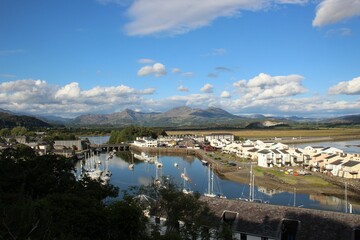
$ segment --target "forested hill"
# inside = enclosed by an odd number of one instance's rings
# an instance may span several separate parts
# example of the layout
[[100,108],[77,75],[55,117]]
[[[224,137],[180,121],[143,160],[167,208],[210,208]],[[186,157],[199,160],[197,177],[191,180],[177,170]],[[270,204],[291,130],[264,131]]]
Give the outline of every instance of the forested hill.
[[0,128],[12,128],[14,127],[21,126],[29,128],[34,127],[51,127],[51,125],[45,122],[34,117],[28,116],[20,116],[16,115],[6,112],[0,112]]

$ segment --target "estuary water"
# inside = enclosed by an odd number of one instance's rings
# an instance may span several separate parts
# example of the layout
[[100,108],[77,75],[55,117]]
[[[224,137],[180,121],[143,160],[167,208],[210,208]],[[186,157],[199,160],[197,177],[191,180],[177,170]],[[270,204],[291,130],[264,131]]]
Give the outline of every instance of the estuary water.
[[[209,171],[208,167],[203,165],[201,161],[193,156],[155,156],[158,162],[163,164],[162,168],[157,168],[155,164],[131,157],[133,153],[127,152],[123,152],[122,157],[114,156],[109,160],[109,153],[101,153],[96,158],[101,161],[100,168],[108,168],[112,173],[110,183],[120,188],[120,191],[126,190],[131,186],[137,186],[150,184],[155,179],[163,176],[171,179],[181,187],[183,187],[183,180],[180,175],[186,170],[186,175],[190,178],[185,187],[202,194],[208,191],[209,179],[208,175]],[[259,186],[255,186],[254,193],[254,198],[270,204],[278,205],[302,207],[306,208],[345,212],[345,200],[331,196],[313,195],[296,193],[296,189],[292,192],[281,191],[281,186],[277,189],[269,189]],[[213,180],[214,192],[222,194],[231,199],[248,198],[250,190],[249,185],[222,179],[215,174]],[[108,137],[92,137],[87,137],[92,141],[98,145],[107,141]],[[360,203],[350,202],[352,205],[353,213],[360,214]],[[134,168],[129,170],[129,165],[134,163]],[[346,145],[353,145],[351,143]],[[142,153],[135,153],[139,155]]]

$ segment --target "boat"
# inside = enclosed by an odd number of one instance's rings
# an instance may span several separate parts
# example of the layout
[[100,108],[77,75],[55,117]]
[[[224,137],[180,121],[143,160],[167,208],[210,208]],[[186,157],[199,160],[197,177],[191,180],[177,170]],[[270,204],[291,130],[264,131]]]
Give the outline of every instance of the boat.
[[204,194],[204,196],[213,198],[216,197],[222,198],[226,198],[226,196],[221,193],[214,193],[214,173],[215,172],[211,171],[211,166],[209,166],[208,169],[208,184],[207,193]]
[[159,162],[158,159],[159,158],[156,158],[155,163],[156,167],[158,168],[162,168],[163,167],[163,163]]
[[178,168],[178,163],[174,163],[174,167],[177,168]]
[[208,165],[208,161],[204,160],[201,160],[202,164],[207,166]]

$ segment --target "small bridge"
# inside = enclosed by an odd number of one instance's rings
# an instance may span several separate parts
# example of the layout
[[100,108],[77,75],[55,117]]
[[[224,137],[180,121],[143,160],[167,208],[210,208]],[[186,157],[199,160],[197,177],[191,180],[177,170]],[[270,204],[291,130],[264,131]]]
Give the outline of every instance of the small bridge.
[[131,145],[122,143],[123,144],[93,144],[89,146],[96,151],[107,152],[115,150],[116,151],[129,151]]

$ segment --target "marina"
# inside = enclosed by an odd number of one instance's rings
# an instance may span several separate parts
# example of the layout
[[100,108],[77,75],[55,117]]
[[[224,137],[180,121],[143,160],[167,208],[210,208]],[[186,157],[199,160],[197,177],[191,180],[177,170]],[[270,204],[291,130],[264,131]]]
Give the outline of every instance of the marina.
[[[209,167],[205,165],[197,158],[193,156],[169,156],[157,155],[151,156],[154,162],[146,161],[134,158],[134,162],[132,163],[131,155],[126,154],[124,159],[115,155],[110,160],[107,153],[102,153],[97,156],[103,165],[108,164],[108,169],[112,174],[109,183],[119,187],[121,191],[126,190],[131,186],[149,185],[152,181],[160,179],[163,176],[172,180],[180,187],[184,187],[184,172],[191,181],[186,181],[186,191],[196,191],[202,194],[208,191],[209,181]],[[249,199],[249,194],[251,194],[251,199],[255,199],[259,202],[267,202],[272,205],[293,206],[295,202],[297,207],[342,212],[346,212],[348,208],[344,194],[344,199],[331,196],[317,195],[313,195],[282,191],[281,186],[277,189],[268,189],[256,185],[256,179],[252,182],[252,186],[220,178],[215,172],[211,181],[213,185],[209,188],[215,188],[217,192],[221,192],[223,196],[229,199]],[[360,214],[360,204],[351,202],[352,212],[356,214]],[[135,164],[133,168],[129,169],[130,164]],[[161,163],[161,168],[157,163]],[[141,155],[141,153],[136,154]]]

